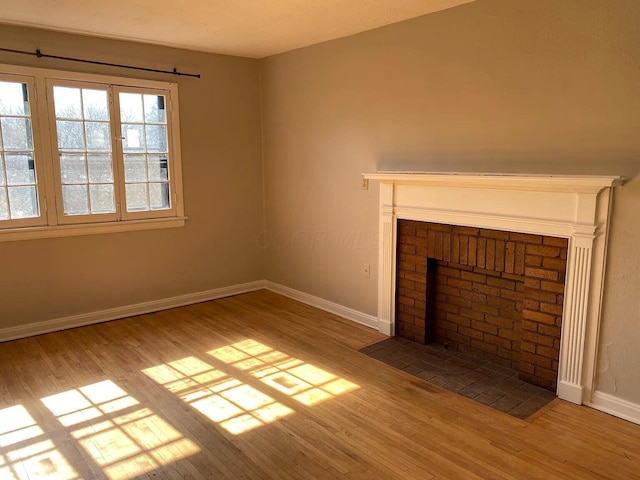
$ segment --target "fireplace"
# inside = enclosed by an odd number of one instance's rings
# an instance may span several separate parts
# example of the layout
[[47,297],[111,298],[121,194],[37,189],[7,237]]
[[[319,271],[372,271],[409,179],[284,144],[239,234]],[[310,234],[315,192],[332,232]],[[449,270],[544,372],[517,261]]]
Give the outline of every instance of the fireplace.
[[478,356],[518,371],[520,379],[547,389],[556,391],[568,240],[562,238],[399,219],[397,223],[395,329],[395,335],[423,344],[435,342],[454,350]]
[[[605,176],[566,176],[388,172],[365,174],[364,178],[380,181],[380,229],[378,303],[378,325],[381,332],[391,336],[395,334],[398,323],[396,308],[398,257],[398,220],[407,220],[447,226],[454,228],[466,227],[479,232],[495,231],[534,236],[536,242],[541,239],[540,245],[560,249],[566,241],[566,260],[560,256],[555,257],[557,278],[566,277],[563,296],[557,291],[555,312],[537,312],[556,316],[559,320],[553,324],[561,329],[558,345],[557,378],[553,387],[559,397],[579,404],[591,399],[597,347],[609,212],[613,187],[620,186],[625,182],[621,177]],[[538,266],[525,264],[523,282],[543,279],[536,277]],[[545,244],[543,238],[555,238],[558,245]],[[481,236],[472,236],[474,240],[477,244]],[[513,283],[515,291],[526,287],[520,287]],[[488,257],[485,252],[485,268]]]

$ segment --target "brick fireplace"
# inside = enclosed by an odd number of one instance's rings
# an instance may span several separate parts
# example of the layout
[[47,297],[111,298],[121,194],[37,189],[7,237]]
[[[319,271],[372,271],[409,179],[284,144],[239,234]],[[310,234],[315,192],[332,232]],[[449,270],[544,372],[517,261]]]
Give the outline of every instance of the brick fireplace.
[[[467,345],[518,367],[523,376],[533,375],[533,380],[555,390],[560,398],[579,404],[592,402],[611,200],[613,188],[624,184],[624,178],[611,176],[591,176],[381,172],[365,174],[364,178],[380,182],[379,221],[378,330],[390,336],[408,330],[401,316],[422,329],[418,312],[424,304],[425,311],[448,322],[443,326],[424,324],[424,339],[440,335],[451,344]],[[415,289],[423,274],[436,276],[436,287]],[[518,343],[519,354],[508,354],[498,349],[508,341]],[[412,255],[410,247],[401,245],[403,235],[421,243]],[[479,335],[494,342],[483,347],[477,342]],[[493,298],[497,288],[506,299],[503,304]],[[413,256],[414,273],[406,256],[401,265],[400,255]],[[509,339],[508,329],[521,334],[520,339]],[[560,339],[546,335],[560,329]],[[501,317],[505,325],[490,325]],[[414,222],[427,222],[419,230]],[[486,322],[481,326],[480,315]]]
[[396,335],[422,344],[436,342],[455,350],[480,356],[519,371],[522,380],[556,391],[568,240],[554,237],[449,225],[400,219],[397,224],[396,299]]

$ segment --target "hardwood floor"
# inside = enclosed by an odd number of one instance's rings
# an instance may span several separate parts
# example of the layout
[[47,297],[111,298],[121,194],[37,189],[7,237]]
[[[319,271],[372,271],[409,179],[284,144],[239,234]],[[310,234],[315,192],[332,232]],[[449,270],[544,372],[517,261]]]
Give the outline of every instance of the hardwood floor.
[[516,419],[367,357],[356,350],[385,337],[364,327],[266,291],[261,291],[173,310],[0,344],[0,479],[202,479],[640,479],[640,426],[555,399],[546,409],[525,420]]

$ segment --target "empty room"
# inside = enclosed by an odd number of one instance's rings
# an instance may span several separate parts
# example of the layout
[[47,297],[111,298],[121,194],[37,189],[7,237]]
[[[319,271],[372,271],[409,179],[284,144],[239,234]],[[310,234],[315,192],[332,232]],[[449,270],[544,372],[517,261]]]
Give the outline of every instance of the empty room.
[[640,479],[640,12],[638,0],[354,0],[192,1],[2,0],[0,12],[0,480],[368,479]]

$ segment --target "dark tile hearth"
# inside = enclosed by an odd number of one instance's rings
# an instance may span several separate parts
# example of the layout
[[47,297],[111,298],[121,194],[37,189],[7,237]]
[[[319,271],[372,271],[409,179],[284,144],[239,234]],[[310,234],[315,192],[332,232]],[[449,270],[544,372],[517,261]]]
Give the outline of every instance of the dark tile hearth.
[[435,344],[423,345],[398,337],[393,337],[360,349],[362,353],[431,383],[479,402],[518,418],[525,419],[547,404],[555,398],[555,394],[540,387],[519,380],[517,371],[492,363],[487,360],[462,353],[445,349],[444,346]]

